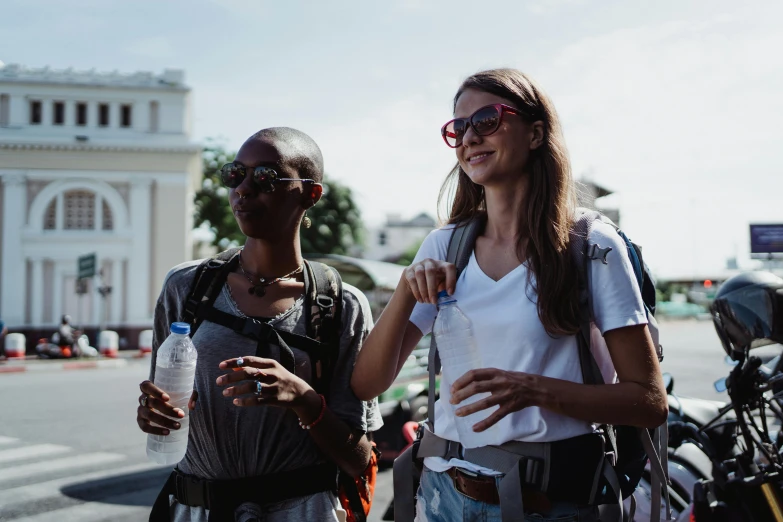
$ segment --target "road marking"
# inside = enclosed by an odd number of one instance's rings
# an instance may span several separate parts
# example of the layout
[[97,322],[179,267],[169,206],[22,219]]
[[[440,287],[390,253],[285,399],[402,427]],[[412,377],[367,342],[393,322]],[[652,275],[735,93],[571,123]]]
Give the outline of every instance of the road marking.
[[0,445],[4,445],[11,444],[15,443],[19,441],[19,439],[9,437],[1,436],[0,437]]
[[153,464],[145,463],[122,468],[105,470],[78,475],[25,486],[21,486],[0,491],[0,521],[4,514],[3,509],[23,503],[28,504],[45,499],[62,495],[61,490],[66,487],[93,481],[104,480],[110,480],[127,475],[158,469],[170,468],[170,466],[160,466]]
[[50,460],[24,465],[4,469],[0,475],[0,482],[2,482],[29,477],[45,473],[52,474],[58,471],[66,470],[74,468],[84,468],[89,466],[106,464],[123,460],[127,458],[125,455],[109,453],[93,453],[89,454],[79,455],[58,459]]
[[84,522],[92,520],[116,520],[122,517],[128,517],[132,515],[140,515],[139,520],[148,518],[151,507],[145,506],[138,506],[137,498],[146,494],[154,498],[158,493],[159,487],[107,498],[100,502],[90,502],[42,513],[31,517],[25,517],[24,520],[28,522]]
[[65,446],[50,444],[38,444],[40,445],[24,446],[7,450],[0,451],[0,464],[5,463],[39,457],[44,457],[68,452],[72,449]]

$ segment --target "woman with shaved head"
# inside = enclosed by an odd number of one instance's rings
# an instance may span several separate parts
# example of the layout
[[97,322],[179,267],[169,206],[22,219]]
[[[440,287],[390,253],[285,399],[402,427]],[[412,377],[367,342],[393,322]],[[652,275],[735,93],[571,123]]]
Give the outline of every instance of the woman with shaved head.
[[254,134],[240,148],[234,161],[221,168],[222,181],[229,190],[230,207],[246,240],[242,248],[229,250],[206,262],[196,261],[177,266],[168,274],[155,310],[153,356],[150,379],[142,383],[137,418],[141,430],[149,434],[166,435],[179,428],[186,413],[172,406],[169,396],[154,384],[155,354],[173,321],[188,321],[198,354],[194,391],[189,405],[190,429],[187,452],[160,494],[150,520],[199,521],[277,521],[290,520],[337,521],[343,512],[337,497],[338,467],[342,477],[361,477],[374,455],[366,433],[379,429],[381,422],[376,401],[360,401],[349,388],[352,370],[360,346],[373,324],[366,297],[356,289],[340,282],[339,275],[324,265],[306,262],[301,255],[300,231],[306,211],[318,202],[322,194],[323,159],[319,147],[308,135],[290,128],[270,128]]

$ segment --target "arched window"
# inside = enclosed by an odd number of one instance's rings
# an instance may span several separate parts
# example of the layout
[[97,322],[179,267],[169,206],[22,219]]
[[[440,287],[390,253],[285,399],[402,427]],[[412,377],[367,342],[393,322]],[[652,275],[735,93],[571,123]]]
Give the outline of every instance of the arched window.
[[65,192],[64,197],[64,230],[90,230],[95,228],[95,193],[81,190]]
[[[44,230],[57,230],[58,224],[58,211],[62,214],[62,229],[67,230],[95,230],[110,231],[114,229],[113,213],[109,204],[93,192],[88,190],[80,189],[63,192],[61,197],[56,197],[48,204],[44,217]],[[62,202],[63,208],[58,210],[58,202]],[[96,206],[100,202],[100,209]]]

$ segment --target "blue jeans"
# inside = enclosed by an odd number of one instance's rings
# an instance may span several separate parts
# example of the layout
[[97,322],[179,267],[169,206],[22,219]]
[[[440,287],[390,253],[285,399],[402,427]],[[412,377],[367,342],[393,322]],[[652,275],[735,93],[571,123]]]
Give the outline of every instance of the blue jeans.
[[[476,501],[465,496],[456,490],[452,479],[445,472],[440,473],[430,470],[425,467],[422,473],[421,480],[417,494],[416,513],[416,522],[450,522],[461,521],[480,522],[501,521],[500,506]],[[590,506],[579,506],[572,503],[558,502],[553,504],[551,509],[547,514],[531,513],[525,513],[525,522],[598,522],[597,508]],[[496,485],[500,483],[500,476],[496,480]]]

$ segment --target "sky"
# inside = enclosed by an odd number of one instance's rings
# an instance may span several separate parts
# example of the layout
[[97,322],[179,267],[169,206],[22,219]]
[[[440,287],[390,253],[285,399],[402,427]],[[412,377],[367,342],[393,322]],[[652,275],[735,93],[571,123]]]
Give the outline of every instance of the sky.
[[164,68],[183,68],[192,91],[195,141],[215,138],[234,150],[253,132],[268,126],[291,126],[309,133],[323,149],[327,174],[351,186],[368,225],[381,224],[389,212],[411,217],[423,211],[437,217],[438,189],[456,159],[438,135],[440,126],[451,117],[452,98],[462,79],[482,69],[509,66],[534,76],[553,100],[560,115],[576,178],[588,178],[614,192],[603,204],[620,207],[623,230],[644,248],[645,258],[658,278],[711,277],[721,272],[728,257],[738,257],[741,266],[749,266],[749,223],[783,223],[783,30],[783,2],[704,0],[499,0],[438,2],[419,0],[357,1],[171,0],[165,2],[104,0],[3,0],[0,15],[0,61],[38,67],[162,72]]

